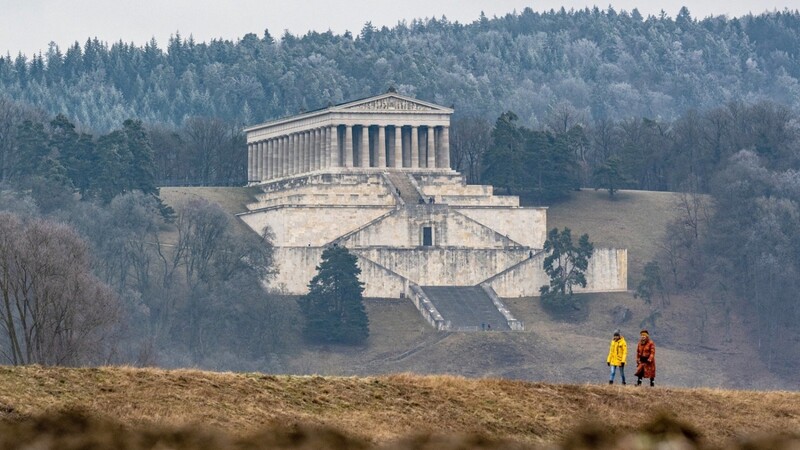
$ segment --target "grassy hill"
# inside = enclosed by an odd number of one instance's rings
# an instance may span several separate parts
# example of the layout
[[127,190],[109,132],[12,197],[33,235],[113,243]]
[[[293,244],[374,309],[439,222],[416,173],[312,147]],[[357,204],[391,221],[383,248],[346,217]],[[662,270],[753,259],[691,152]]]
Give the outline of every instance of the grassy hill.
[[[797,432],[800,427],[800,392],[752,392],[703,389],[677,389],[532,383],[497,379],[469,379],[447,376],[423,376],[404,374],[375,377],[273,376],[252,373],[242,374],[102,367],[82,369],[30,367],[0,367],[0,420],[23,425],[39,414],[79,409],[87,416],[112,418],[126,428],[151,430],[201,424],[202,434],[222,429],[231,436],[245,436],[267,427],[287,430],[310,426],[324,426],[340,430],[357,441],[382,447],[413,436],[478,434],[484,438],[472,440],[475,445],[449,448],[509,448],[514,444],[527,448],[564,441],[578,430],[584,435],[598,432],[606,440],[645,428],[659,414],[679,417],[687,434],[697,433],[699,444],[715,446],[730,443],[737,437],[759,433]],[[9,436],[9,425],[0,425],[0,448],[24,448],[9,446],[8,441],[22,438]],[[67,429],[55,427],[63,434],[85,431],[92,426],[71,424]],[[46,433],[53,426],[40,424],[31,439]],[[507,446],[493,447],[479,445],[507,439]],[[409,446],[405,448],[441,448],[445,446]],[[327,448],[365,448],[339,445]],[[187,448],[162,444],[159,448]],[[58,448],[41,445],[27,448]],[[207,445],[193,448],[215,448]]]
[[[602,383],[607,378],[605,359],[612,330],[619,327],[633,346],[641,325],[654,310],[628,293],[581,295],[577,310],[556,312],[545,310],[536,298],[507,299],[506,303],[514,315],[526,324],[526,333],[443,333],[432,330],[408,301],[397,299],[368,299],[367,306],[371,326],[369,342],[361,348],[304,346],[296,335],[285,351],[265,356],[268,362],[239,367],[210,363],[202,367],[217,370],[254,370],[288,374],[354,375],[376,375],[403,372],[426,374],[447,374],[474,377],[500,377],[524,380],[578,383]],[[741,317],[706,298],[686,295],[673,297],[669,306],[663,307],[655,324],[648,323],[658,348],[658,383],[665,386],[784,389],[799,385],[800,375],[790,380],[778,377],[758,363],[757,344],[749,339],[747,317]],[[627,248],[629,253],[629,285],[635,285],[644,263],[652,258],[666,226],[674,217],[678,196],[674,193],[623,191],[612,201],[604,191],[583,190],[575,193],[570,200],[550,207],[548,211],[548,227],[569,227],[576,233],[588,233],[596,245]],[[249,188],[164,188],[161,195],[172,205],[183,198],[200,197],[216,202],[231,213],[241,212],[252,194]],[[294,298],[286,297],[287,305],[293,305]],[[626,320],[620,321],[620,312],[626,312]]]
[[[537,298],[506,299],[511,312],[526,324],[526,332],[443,333],[434,331],[406,299],[366,299],[371,328],[368,342],[361,347],[305,346],[297,335],[288,338],[284,347],[247,366],[231,367],[228,363],[209,361],[203,368],[272,373],[219,373],[185,370],[114,368],[75,369],[31,367],[0,367],[0,450],[29,448],[46,449],[113,448],[223,448],[227,449],[296,448],[384,449],[655,448],[662,439],[672,440],[671,448],[798,448],[800,441],[777,443],[775,433],[800,433],[800,392],[775,392],[775,388],[795,390],[800,380],[779,378],[757,363],[757,345],[748,338],[746,318],[739,318],[706,299],[675,295],[651,330],[658,347],[658,387],[607,386],[605,358],[612,329],[620,327],[633,346],[640,324],[653,310],[629,293],[581,295],[575,308],[554,311],[543,308]],[[642,263],[652,258],[658,237],[671,218],[676,196],[666,193],[624,192],[613,202],[602,192],[584,191],[549,209],[549,226],[588,232],[597,245],[629,248],[631,273],[640,273]],[[162,195],[170,205],[194,196],[216,202],[230,213],[242,212],[252,193],[247,188],[163,188]],[[741,441],[742,435],[759,436],[770,435],[757,442]],[[730,387],[768,389],[773,391],[722,390]],[[284,297],[287,307],[292,308],[296,299]]]
[[619,191],[612,200],[606,191],[583,190],[572,194],[570,199],[550,207],[547,216],[548,228],[560,228],[569,227],[576,236],[587,233],[596,247],[628,248],[629,287],[634,287],[641,275],[644,265],[654,257],[669,222],[673,220],[677,212],[678,194],[667,192],[635,191],[625,190]]

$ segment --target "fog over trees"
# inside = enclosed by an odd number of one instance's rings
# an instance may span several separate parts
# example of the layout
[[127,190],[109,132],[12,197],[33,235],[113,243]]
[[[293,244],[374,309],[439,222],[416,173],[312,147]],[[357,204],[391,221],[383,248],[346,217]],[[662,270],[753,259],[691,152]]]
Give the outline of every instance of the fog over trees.
[[[385,92],[390,85],[405,94],[456,108],[452,123],[451,162],[471,183],[493,184],[499,193],[519,194],[530,204],[552,204],[583,188],[607,189],[611,202],[620,188],[682,192],[679,216],[668,229],[656,258],[647,265],[637,291],[653,308],[653,321],[674,295],[692,291],[756,320],[754,336],[771,371],[789,370],[781,346],[798,355],[800,304],[795,298],[800,268],[800,12],[786,11],[732,19],[719,17],[695,20],[685,8],[674,18],[595,9],[539,13],[530,10],[464,25],[437,18],[378,29],[368,24],[356,35],[311,32],[303,36],[246,35],[237,41],[198,42],[177,34],[166,44],[103,43],[93,39],[61,49],[53,45],[45,55],[0,56],[0,211],[0,261],[7,272],[0,273],[0,288],[6,288],[0,356],[7,363],[81,364],[98,361],[236,368],[277,367],[270,360],[292,337],[293,304],[266,291],[263,282],[273,270],[269,230],[260,235],[236,233],[233,219],[215,205],[195,200],[170,208],[159,200],[159,185],[241,186],[246,183],[245,125]],[[24,244],[34,238],[63,245],[46,247],[64,274],[55,278],[74,281],[67,290],[46,277],[27,284],[14,264],[26,264],[53,275]],[[47,302],[48,323],[32,335],[24,312],[39,300]],[[88,324],[86,336],[67,335],[59,324]],[[94,317],[69,313],[77,305],[83,305]],[[32,298],[20,285],[45,289]],[[62,303],[67,292],[76,299],[74,305]]]

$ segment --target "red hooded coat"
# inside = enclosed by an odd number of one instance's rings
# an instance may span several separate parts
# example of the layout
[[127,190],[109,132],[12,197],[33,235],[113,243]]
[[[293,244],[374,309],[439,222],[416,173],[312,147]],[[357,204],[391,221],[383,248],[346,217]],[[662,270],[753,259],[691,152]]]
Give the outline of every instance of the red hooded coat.
[[655,343],[648,337],[645,342],[639,341],[637,348],[636,358],[637,366],[635,376],[646,378],[655,378],[656,374],[655,355]]

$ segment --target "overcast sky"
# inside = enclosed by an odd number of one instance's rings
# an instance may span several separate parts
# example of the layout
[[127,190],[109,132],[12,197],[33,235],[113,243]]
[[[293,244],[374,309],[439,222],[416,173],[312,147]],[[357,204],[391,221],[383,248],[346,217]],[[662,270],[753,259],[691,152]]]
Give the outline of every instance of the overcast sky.
[[596,5],[603,9],[611,5],[618,11],[638,8],[643,15],[658,14],[662,9],[672,18],[686,4],[694,18],[724,15],[731,17],[784,9],[800,9],[800,0],[608,0],[596,3],[582,0],[546,0],[530,1],[496,0],[290,0],[279,1],[265,0],[74,0],[0,0],[0,51],[14,56],[20,51],[29,56],[40,51],[44,53],[52,40],[63,49],[77,41],[83,44],[89,36],[108,42],[125,41],[141,46],[153,36],[163,49],[169,37],[177,31],[187,38],[190,34],[199,42],[220,38],[235,40],[250,32],[261,36],[266,27],[276,39],[287,29],[294,34],[303,34],[309,30],[358,33],[367,20],[378,26],[392,26],[403,20],[445,15],[449,20],[469,23],[477,19],[482,10],[490,18],[528,7],[540,11],[563,7],[567,9]]

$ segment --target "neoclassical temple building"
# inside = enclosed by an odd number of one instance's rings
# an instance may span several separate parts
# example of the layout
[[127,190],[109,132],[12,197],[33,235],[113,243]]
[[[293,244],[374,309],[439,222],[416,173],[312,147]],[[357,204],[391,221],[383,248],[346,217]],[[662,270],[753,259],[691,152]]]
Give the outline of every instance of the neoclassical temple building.
[[391,91],[383,95],[350,102],[246,128],[248,147],[248,179],[254,183],[332,168],[368,168],[385,169],[389,168],[426,169],[449,168],[449,126],[452,109],[398,95]]
[[[501,298],[539,295],[539,288],[549,282],[543,270],[543,248],[547,230],[546,208],[520,206],[518,197],[494,195],[492,186],[467,185],[461,175],[450,168],[449,129],[453,109],[391,92],[246,128],[249,182],[255,197],[239,217],[257,233],[267,228],[273,233],[278,274],[269,281],[270,287],[285,294],[304,294],[327,246],[345,246],[357,257],[367,297],[410,299],[427,321],[440,330],[475,330],[484,325],[496,330],[518,330],[524,328],[504,305]],[[598,248],[590,262],[586,292],[627,290],[627,250]]]

